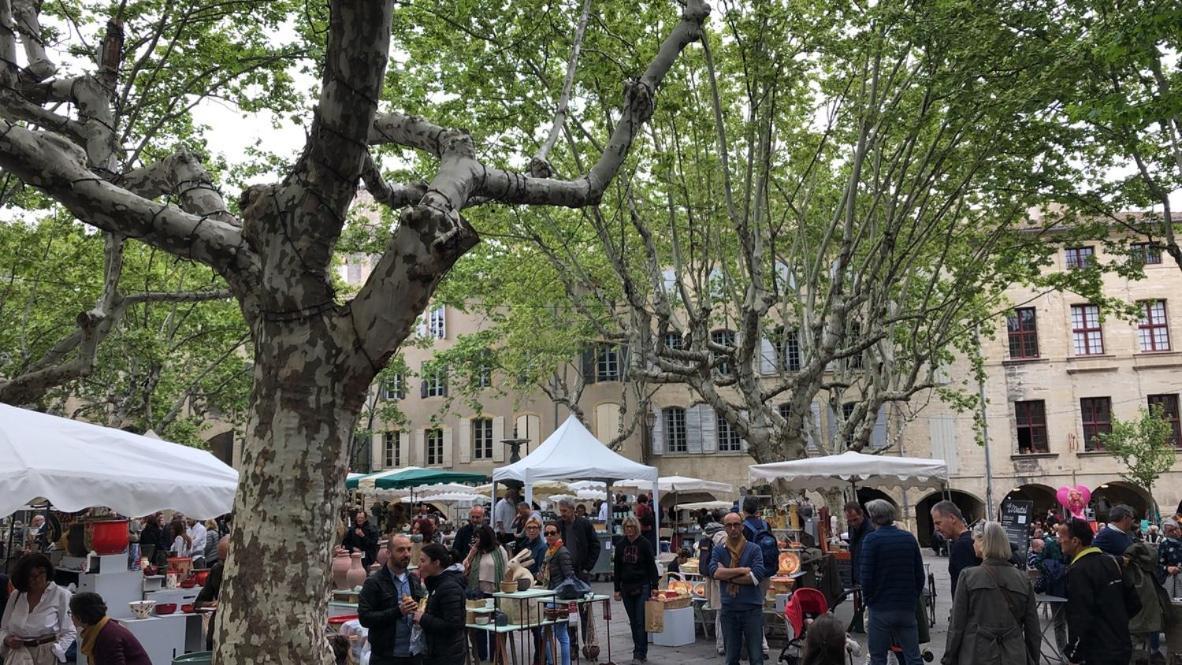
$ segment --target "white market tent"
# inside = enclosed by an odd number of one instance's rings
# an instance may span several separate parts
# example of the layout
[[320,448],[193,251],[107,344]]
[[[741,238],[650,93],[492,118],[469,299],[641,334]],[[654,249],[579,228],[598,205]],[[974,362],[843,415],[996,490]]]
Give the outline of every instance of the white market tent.
[[[732,485],[725,483],[683,476],[666,476],[658,478],[658,485],[662,493],[680,492],[685,493],[701,492],[713,495],[726,494],[732,494],[736,491]],[[628,479],[612,485],[616,487],[630,489],[647,489],[651,482],[638,479]]]
[[[530,454],[515,463],[495,469],[492,476],[493,482],[518,481],[524,484],[526,502],[533,502],[533,483],[552,480],[593,480],[609,482],[627,479],[637,479],[648,483],[652,490],[654,504],[659,505],[658,468],[634,462],[612,451],[589,432],[573,414]],[[655,513],[658,520],[656,527],[659,533],[659,509]]]
[[807,489],[816,490],[840,487],[846,484],[870,484],[875,486],[907,488],[931,488],[938,489],[946,485],[948,478],[947,466],[944,460],[883,455],[872,455],[851,451],[835,455],[825,456],[789,461],[749,465],[749,476],[752,484],[783,479],[794,489]]
[[209,452],[132,433],[0,404],[0,459],[6,460],[0,467],[0,515],[9,515],[36,497],[47,499],[57,510],[72,512],[103,505],[125,516],[142,516],[161,510],[175,510],[197,519],[207,519],[231,512],[239,478],[238,473]]
[[676,504],[676,510],[688,510],[690,511],[703,509],[710,510],[725,510],[731,508],[734,503],[730,501],[703,501],[699,502],[695,502]]

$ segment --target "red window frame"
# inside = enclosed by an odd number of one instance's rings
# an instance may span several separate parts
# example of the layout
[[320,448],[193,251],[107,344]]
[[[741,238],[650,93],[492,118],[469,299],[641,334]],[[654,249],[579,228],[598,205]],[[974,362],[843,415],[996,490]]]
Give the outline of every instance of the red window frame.
[[1097,437],[1098,433],[1111,433],[1111,397],[1092,397],[1090,398],[1081,398],[1080,403],[1085,447],[1085,451],[1096,451],[1103,450],[1103,446]]
[[1131,247],[1131,253],[1135,260],[1142,265],[1156,265],[1162,263],[1161,247],[1155,243],[1149,242],[1133,243]]
[[1158,352],[1170,350],[1170,343],[1167,308],[1165,299],[1143,300],[1138,303],[1141,307],[1142,314],[1138,324],[1138,340],[1141,352]]
[[1090,246],[1082,246],[1078,247],[1065,247],[1066,269],[1071,270],[1086,268],[1091,261],[1095,258],[1094,247]]
[[[1016,439],[1019,443],[1019,454],[1044,453],[1049,452],[1045,408],[1045,403],[1042,399],[1031,401],[1015,401],[1016,426],[1017,424]],[[1026,432],[1027,445],[1022,445],[1023,431]]]
[[1036,309],[1032,307],[1026,308],[1015,308],[1007,317],[1007,328],[1010,358],[1014,359],[1033,358],[1039,358]]
[[1147,403],[1150,408],[1154,406],[1160,406],[1163,416],[1171,423],[1173,430],[1173,440],[1175,448],[1182,448],[1182,418],[1180,418],[1179,398],[1177,394],[1156,394],[1147,396]]
[[1076,356],[1097,355],[1104,355],[1104,348],[1102,325],[1099,315],[1099,306],[1091,304],[1071,305],[1071,313],[1073,349]]

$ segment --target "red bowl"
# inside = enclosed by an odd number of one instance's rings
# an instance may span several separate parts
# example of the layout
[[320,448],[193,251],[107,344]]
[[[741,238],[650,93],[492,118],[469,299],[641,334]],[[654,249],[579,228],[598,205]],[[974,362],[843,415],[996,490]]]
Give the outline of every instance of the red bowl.
[[173,603],[169,603],[167,604],[157,604],[155,607],[155,611],[157,615],[172,615],[177,609],[177,604]]
[[186,614],[194,613],[194,604],[185,604],[181,606],[181,611]]
[[197,585],[204,586],[207,582],[210,571],[209,569],[204,569],[193,572],[193,578]]
[[197,584],[196,579],[192,577],[189,577],[179,583],[179,588],[186,588],[186,589],[195,587]]
[[328,618],[328,625],[338,626],[350,621],[358,618],[358,614],[346,614]]

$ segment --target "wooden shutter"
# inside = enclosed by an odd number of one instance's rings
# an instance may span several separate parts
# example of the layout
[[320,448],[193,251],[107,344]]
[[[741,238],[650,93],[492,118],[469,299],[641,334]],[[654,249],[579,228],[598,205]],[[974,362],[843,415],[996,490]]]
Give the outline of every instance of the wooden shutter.
[[492,450],[494,462],[505,462],[505,446],[502,442],[505,438],[505,418],[502,416],[497,416],[493,418],[492,429]]
[[778,372],[776,346],[770,338],[766,337],[760,338],[759,361],[759,373],[766,375],[770,375]]
[[440,324],[439,328],[440,332],[439,337],[441,339],[446,339],[447,335],[447,327],[446,323],[447,317],[447,307],[442,305],[438,307]]
[[583,350],[581,357],[581,365],[583,380],[585,384],[593,384],[596,380],[596,365],[595,348],[593,344],[591,347]]
[[447,468],[452,467],[453,451],[452,452],[453,442],[453,433],[451,428],[441,427],[442,437],[442,465]]
[[399,432],[398,446],[395,459],[396,467],[406,466],[410,465],[409,460],[411,444],[411,434],[408,432]]
[[870,441],[871,448],[878,449],[887,447],[888,443],[887,420],[887,411],[885,405],[879,407],[876,417]]
[[448,376],[449,368],[446,366],[444,366],[438,370],[441,374],[442,390],[441,396],[446,397],[448,396]]
[[467,418],[460,418],[459,423],[459,462],[462,464],[469,464],[472,459],[473,442],[471,420]]
[[417,429],[414,434],[415,438],[413,459],[408,459],[407,465],[426,466],[426,460],[425,429]]
[[717,414],[713,408],[706,404],[701,404],[699,407],[702,432],[702,451],[705,453],[714,453],[718,451],[718,441]]
[[689,453],[695,453],[700,454],[703,450],[703,429],[701,420],[702,418],[704,404],[698,404],[685,410],[686,451]]
[[652,454],[656,455],[662,455],[664,451],[663,411],[654,407],[656,417],[652,428],[651,437]]

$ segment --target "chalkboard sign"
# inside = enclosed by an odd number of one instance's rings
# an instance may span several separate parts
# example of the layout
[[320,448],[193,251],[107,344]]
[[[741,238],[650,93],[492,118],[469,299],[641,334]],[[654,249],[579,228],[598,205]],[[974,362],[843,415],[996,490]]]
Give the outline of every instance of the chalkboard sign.
[[1001,507],[1000,522],[1005,529],[1009,540],[1017,549],[1024,556],[1029,546],[1029,526],[1032,518],[1033,502],[1028,500],[1006,500]]

